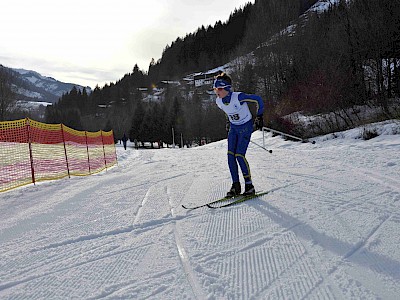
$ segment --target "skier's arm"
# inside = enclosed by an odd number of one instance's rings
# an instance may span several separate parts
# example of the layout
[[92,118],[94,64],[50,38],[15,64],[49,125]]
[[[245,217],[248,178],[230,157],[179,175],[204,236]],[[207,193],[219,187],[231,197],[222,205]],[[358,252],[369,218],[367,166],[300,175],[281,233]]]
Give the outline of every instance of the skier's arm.
[[262,98],[259,96],[254,94],[250,94],[240,93],[238,96],[240,103],[245,102],[251,103],[255,103],[257,106],[257,116],[261,116],[263,114],[264,108],[264,104]]

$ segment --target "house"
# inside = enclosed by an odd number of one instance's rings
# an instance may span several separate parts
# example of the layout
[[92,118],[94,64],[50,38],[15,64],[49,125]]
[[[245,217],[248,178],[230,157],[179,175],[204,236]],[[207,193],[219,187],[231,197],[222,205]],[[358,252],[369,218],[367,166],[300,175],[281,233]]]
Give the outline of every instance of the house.
[[214,80],[214,77],[218,75],[223,72],[221,70],[217,70],[217,72],[215,69],[210,71],[204,72],[202,72],[194,74],[194,79],[195,87],[200,87],[206,85],[212,85]]

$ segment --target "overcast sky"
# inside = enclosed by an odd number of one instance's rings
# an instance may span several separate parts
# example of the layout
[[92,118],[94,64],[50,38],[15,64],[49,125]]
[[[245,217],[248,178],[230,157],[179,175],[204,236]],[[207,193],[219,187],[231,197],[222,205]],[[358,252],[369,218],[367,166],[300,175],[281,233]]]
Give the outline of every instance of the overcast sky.
[[215,25],[216,20],[227,21],[231,12],[249,2],[254,4],[254,0],[140,0],[92,0],[13,0],[0,3],[0,63],[8,67],[33,70],[61,81],[94,87],[98,84],[101,88],[106,83],[115,82],[131,71],[136,62],[141,70],[147,71],[152,57],[157,61],[161,56],[163,49],[178,37],[194,32],[201,26]]

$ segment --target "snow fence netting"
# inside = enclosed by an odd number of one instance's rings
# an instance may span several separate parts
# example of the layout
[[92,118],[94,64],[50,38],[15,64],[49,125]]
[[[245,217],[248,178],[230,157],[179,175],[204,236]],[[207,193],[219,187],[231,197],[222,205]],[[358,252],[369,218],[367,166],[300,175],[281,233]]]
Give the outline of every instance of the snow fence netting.
[[84,176],[99,172],[116,164],[117,160],[114,139],[112,131],[107,132],[101,131],[95,132],[79,131],[68,127],[62,124],[49,124],[38,122],[28,118],[19,120],[0,122],[0,192],[15,188],[23,185],[40,181],[59,179],[68,176]]

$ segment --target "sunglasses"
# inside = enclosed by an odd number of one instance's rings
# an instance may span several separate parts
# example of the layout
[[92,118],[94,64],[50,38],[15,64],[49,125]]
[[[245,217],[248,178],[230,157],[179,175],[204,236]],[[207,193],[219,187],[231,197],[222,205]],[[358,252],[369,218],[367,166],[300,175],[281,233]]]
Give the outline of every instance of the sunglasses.
[[215,90],[213,91],[220,91],[224,90],[224,87],[218,87],[213,89]]

